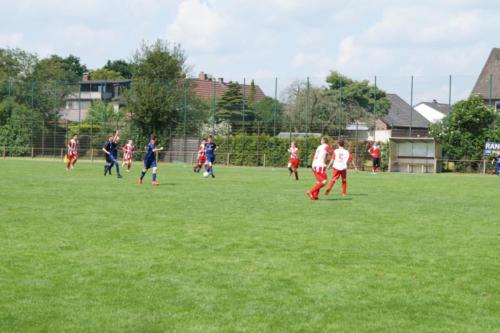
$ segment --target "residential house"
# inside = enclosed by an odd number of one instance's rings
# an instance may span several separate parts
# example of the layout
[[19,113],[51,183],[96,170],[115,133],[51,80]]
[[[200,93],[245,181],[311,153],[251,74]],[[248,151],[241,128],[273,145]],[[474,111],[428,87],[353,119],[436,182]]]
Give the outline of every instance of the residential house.
[[493,48],[471,92],[471,96],[479,95],[483,97],[485,104],[495,107],[496,110],[500,112],[500,48]]
[[[79,91],[69,95],[66,99],[66,105],[60,112],[62,119],[73,121],[83,121],[89,109],[93,102],[99,100],[113,103],[114,108],[117,109],[123,105],[120,98],[123,89],[129,88],[133,80],[90,80],[86,72],[79,84]],[[221,78],[216,80],[205,73],[201,72],[198,77],[190,79],[194,84],[194,92],[201,99],[209,101],[214,97],[218,100],[228,89],[228,84]],[[260,101],[266,97],[260,86],[255,85],[255,101]],[[251,84],[241,84],[243,92],[247,97],[251,89]]]
[[431,123],[435,123],[440,121],[448,115],[450,108],[449,104],[440,103],[435,100],[431,102],[422,102],[416,105],[414,109],[428,121]]
[[[217,99],[221,97],[228,89],[228,83],[222,78],[215,79],[203,72],[199,72],[198,78],[191,79],[195,84],[194,86],[195,94],[199,97],[204,100],[210,100],[214,98]],[[259,101],[265,98],[266,96],[262,90],[258,85],[255,85],[255,100]],[[250,92],[251,88],[251,84],[241,84],[242,91],[247,97]]]
[[391,106],[387,114],[376,120],[375,141],[388,142],[390,138],[399,137],[429,137],[429,130],[430,122],[401,98],[395,94],[386,94],[391,103]]
[[113,103],[114,108],[118,109],[121,105],[120,97],[122,90],[127,88],[131,85],[131,80],[89,80],[87,72],[85,73],[82,79],[79,83],[79,91],[71,94],[67,96],[65,107],[60,112],[62,120],[63,119],[71,121],[83,121],[93,102],[98,100]]

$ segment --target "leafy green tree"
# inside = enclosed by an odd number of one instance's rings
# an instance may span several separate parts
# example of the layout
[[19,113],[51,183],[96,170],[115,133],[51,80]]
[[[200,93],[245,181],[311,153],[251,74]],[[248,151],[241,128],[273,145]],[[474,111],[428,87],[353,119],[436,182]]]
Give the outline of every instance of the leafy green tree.
[[32,78],[32,85],[31,89],[33,105],[35,109],[42,114],[45,120],[52,121],[56,121],[58,118],[59,111],[63,106],[65,102],[65,97],[70,93],[78,90],[78,86],[69,84],[69,80],[75,80],[74,73],[68,73],[60,57],[52,56],[52,57],[40,60],[35,67]]
[[259,101],[258,101],[253,104],[253,111],[255,114],[255,119],[258,124],[255,124],[258,126],[257,131],[262,132],[264,131],[271,134],[273,131],[275,123],[277,131],[279,131],[282,122],[283,112],[283,107],[281,103],[273,98],[267,97]]
[[478,96],[473,96],[465,100],[459,101],[453,105],[450,113],[441,122],[431,125],[431,133],[437,142],[442,144],[443,152],[447,158],[455,160],[477,160],[481,159],[482,152],[485,141],[492,140],[496,141],[500,140],[500,129],[493,129],[493,124],[498,123],[500,118],[491,107],[486,106],[482,97]]
[[35,66],[38,61],[37,56],[28,52],[24,51],[20,49],[0,49],[0,81],[8,80],[9,79],[13,80],[17,80],[29,78],[32,74]]
[[114,123],[124,121],[125,117],[124,111],[119,109],[115,109],[111,103],[106,103],[102,101],[98,100],[93,102],[87,113],[85,118],[85,122],[90,123],[90,122],[103,124],[108,122]]
[[361,107],[365,112],[374,114],[377,118],[387,113],[390,107],[390,102],[383,90],[369,84],[368,80],[360,81],[355,81],[333,70],[326,79],[326,81],[329,86],[328,92],[337,97],[341,94],[342,100],[345,105],[349,107]]
[[19,49],[0,49],[0,100],[7,97],[19,103],[31,106],[31,85],[30,78],[38,61],[37,56]]
[[120,80],[125,78],[118,72],[104,68],[102,68],[90,72],[90,79],[93,80]]
[[115,72],[120,73],[121,76],[126,79],[130,79],[133,77],[135,70],[135,65],[124,60],[113,60],[115,61],[108,60],[106,64],[103,68],[104,69],[110,70]]
[[186,92],[190,97],[191,93],[186,82],[186,57],[179,45],[171,47],[166,41],[158,40],[150,45],[144,44],[136,53],[134,57],[134,65],[136,69],[133,83],[130,89],[124,93],[125,102],[133,123],[140,131],[142,136],[145,137],[152,133],[167,136],[170,131],[178,126],[182,114],[183,100]]
[[318,132],[332,135],[339,133],[344,130],[347,124],[356,121],[372,122],[374,118],[387,113],[390,107],[390,102],[387,98],[384,91],[370,85],[368,81],[355,81],[336,72],[332,71],[326,79],[327,86],[321,87],[302,81],[295,82],[288,88],[284,124],[293,131],[303,131]]
[[33,132],[37,131],[41,124],[40,115],[21,104],[9,100],[5,100],[0,103],[0,146],[7,146],[10,154],[16,155],[25,154],[31,149],[31,141]]

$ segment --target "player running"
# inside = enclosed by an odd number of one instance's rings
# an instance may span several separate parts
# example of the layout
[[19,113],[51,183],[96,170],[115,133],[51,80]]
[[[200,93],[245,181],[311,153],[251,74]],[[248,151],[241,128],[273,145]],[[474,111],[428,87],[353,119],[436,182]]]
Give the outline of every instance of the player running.
[[73,134],[72,139],[69,140],[67,144],[67,152],[66,157],[67,161],[66,168],[67,171],[74,168],[74,166],[76,163],[78,158],[78,154],[77,150],[78,146],[78,134],[74,133],[76,134]]
[[213,141],[213,140],[212,136],[208,136],[206,144],[205,142],[205,150],[206,160],[205,165],[206,171],[213,177],[211,178],[215,178],[214,172],[213,170],[213,166],[215,159],[215,151],[217,150],[217,146]]
[[155,135],[152,135],[149,144],[145,147],[146,153],[144,159],[144,168],[141,172],[141,175],[139,180],[139,184],[143,184],[143,179],[148,169],[152,168],[152,186],[158,186],[159,184],[156,179],[157,173],[156,151],[162,151],[164,147],[156,148],[157,139]]
[[315,186],[314,186],[306,193],[311,200],[318,200],[319,193],[320,189],[326,185],[327,181],[326,166],[327,166],[326,162],[330,149],[328,142],[328,138],[324,137],[321,140],[321,144],[317,148],[313,158],[312,171],[317,182]]
[[372,158],[372,174],[376,174],[378,169],[380,166],[380,147],[375,141],[371,146],[368,151],[371,154]]
[[197,162],[194,167],[194,171],[195,173],[199,173],[201,169],[201,167],[205,164],[206,160],[205,149],[206,140],[204,139],[202,139],[198,149]]
[[344,140],[338,140],[337,145],[338,148],[334,150],[328,168],[333,167],[333,172],[331,180],[327,189],[325,192],[325,197],[329,194],[333,187],[336,181],[341,177],[342,179],[342,196],[346,196],[347,191],[347,179],[346,181],[348,162],[351,161],[352,163],[352,157],[348,150],[344,149]]
[[495,174],[500,177],[500,151],[498,151],[497,150],[496,155],[492,160],[492,164],[495,164]]
[[119,141],[118,130],[114,135],[112,134],[108,135],[108,139],[102,149],[105,153],[106,163],[104,167],[104,173],[105,177],[108,173],[111,175],[111,170],[114,164],[117,174],[117,178],[122,178],[119,167],[119,163],[117,162]]
[[298,175],[298,169],[300,160],[299,157],[299,151],[297,147],[296,146],[295,142],[291,142],[290,149],[289,147],[288,151],[290,154],[290,158],[288,164],[289,175],[292,175],[293,172],[296,180],[299,180]]
[[128,140],[128,143],[122,147],[123,153],[123,158],[122,167],[127,166],[126,173],[130,172],[131,167],[133,159],[133,157],[136,151],[136,148],[134,144],[133,145],[133,140]]

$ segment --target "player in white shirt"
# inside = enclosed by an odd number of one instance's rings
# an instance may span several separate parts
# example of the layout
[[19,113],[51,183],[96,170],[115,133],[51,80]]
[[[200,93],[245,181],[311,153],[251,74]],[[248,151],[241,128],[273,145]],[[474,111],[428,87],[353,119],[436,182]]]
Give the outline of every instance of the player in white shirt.
[[327,158],[330,151],[330,147],[328,145],[328,140],[325,136],[321,140],[321,144],[317,148],[315,152],[313,160],[312,169],[314,176],[316,180],[316,185],[311,188],[307,193],[308,197],[312,200],[318,200],[319,190],[326,185],[327,181],[327,176],[326,172],[327,168]]
[[338,148],[334,150],[328,168],[333,168],[333,172],[331,180],[327,189],[325,192],[325,196],[329,194],[333,187],[336,181],[341,177],[342,179],[342,196],[346,196],[347,183],[346,178],[347,174],[348,162],[352,160],[349,151],[344,148],[344,140],[338,140],[337,145]]

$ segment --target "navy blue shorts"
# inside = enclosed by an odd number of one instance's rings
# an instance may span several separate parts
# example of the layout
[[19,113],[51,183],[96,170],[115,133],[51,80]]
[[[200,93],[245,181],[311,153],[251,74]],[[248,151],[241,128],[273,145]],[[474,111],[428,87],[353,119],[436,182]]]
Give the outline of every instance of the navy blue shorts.
[[145,162],[144,160],[144,165],[145,169],[153,168],[157,167],[157,165],[156,160],[146,160]]
[[206,158],[207,156],[207,161],[208,161],[212,164],[213,164],[215,160],[215,156],[208,156],[207,154]]
[[380,167],[380,158],[373,158],[372,163],[373,161],[373,166],[376,167]]

